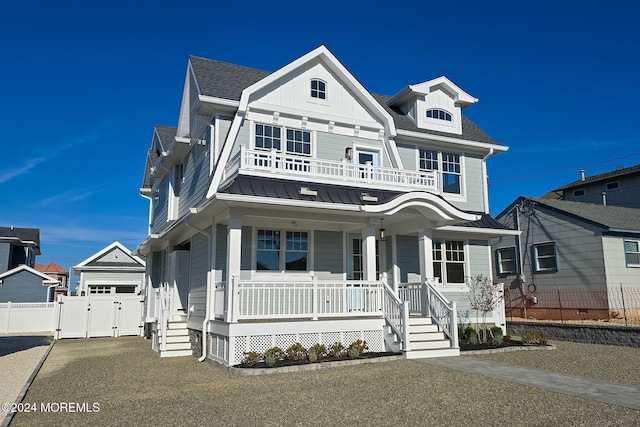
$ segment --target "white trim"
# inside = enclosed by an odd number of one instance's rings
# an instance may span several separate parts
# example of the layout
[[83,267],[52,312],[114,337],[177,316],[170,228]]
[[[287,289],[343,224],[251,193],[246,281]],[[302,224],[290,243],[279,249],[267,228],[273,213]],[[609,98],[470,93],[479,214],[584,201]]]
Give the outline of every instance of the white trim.
[[429,133],[425,133],[398,129],[398,136],[403,136],[420,139],[421,140],[429,140],[447,143],[464,146],[464,147],[480,149],[486,151],[493,149],[494,154],[505,152],[510,148],[505,146],[463,139],[459,138],[442,136]]
[[445,232],[451,232],[458,233],[471,234],[479,236],[482,235],[490,237],[509,236],[516,236],[520,235],[523,231],[516,230],[494,229],[483,228],[477,227],[469,227],[450,225],[442,226],[435,228],[435,230]]
[[73,267],[74,271],[74,274],[78,274],[74,270],[84,267],[89,263],[99,258],[115,248],[119,249],[142,266],[146,266],[145,261],[137,256],[132,254],[132,252],[119,242],[117,240],[111,244],[83,261],[79,264]]
[[[227,107],[237,108],[241,103],[238,101],[221,98],[205,95],[199,94],[197,99],[201,102],[214,104],[221,105]],[[200,92],[199,87],[198,90]],[[196,82],[197,85],[197,79]]]
[[7,277],[11,276],[18,273],[22,271],[26,271],[39,277],[43,279],[43,286],[46,284],[59,284],[60,282],[52,277],[38,271],[33,268],[24,264],[19,266],[0,274],[0,286],[2,285],[2,281]]

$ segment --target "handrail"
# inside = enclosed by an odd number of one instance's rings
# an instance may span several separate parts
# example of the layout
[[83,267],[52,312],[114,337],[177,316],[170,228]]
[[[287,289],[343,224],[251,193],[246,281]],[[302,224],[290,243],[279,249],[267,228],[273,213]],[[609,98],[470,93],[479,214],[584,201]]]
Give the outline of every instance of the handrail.
[[161,342],[160,347],[161,351],[166,351],[167,341],[167,334],[169,314],[169,294],[163,285],[160,289],[160,300],[161,306],[160,315],[158,320],[160,324],[160,329],[159,340],[161,337]]
[[458,339],[457,309],[455,301],[451,302],[447,300],[441,292],[433,285],[432,281],[428,279],[425,283],[429,309],[431,317],[450,340],[450,346],[453,348],[459,348]]
[[401,300],[387,284],[384,284],[383,303],[385,319],[397,337],[401,339],[403,344],[403,350],[406,351],[409,349],[408,329],[409,315],[409,302]]
[[339,161],[325,160],[306,156],[285,154],[274,150],[254,150],[241,146],[239,151],[226,164],[222,181],[227,182],[239,173],[250,171],[261,176],[274,174],[290,177],[303,177],[305,181],[313,181],[333,183],[337,180],[348,183],[366,184],[370,187],[393,188],[403,189],[410,188],[421,190],[438,191],[438,173],[434,171],[417,171],[398,169],[368,164],[351,163],[345,160]]

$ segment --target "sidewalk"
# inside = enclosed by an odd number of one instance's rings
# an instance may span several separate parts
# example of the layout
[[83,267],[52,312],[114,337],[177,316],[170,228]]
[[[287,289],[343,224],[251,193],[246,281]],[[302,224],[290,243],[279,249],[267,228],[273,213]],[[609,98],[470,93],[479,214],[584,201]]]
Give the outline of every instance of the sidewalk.
[[493,361],[481,360],[476,358],[460,356],[429,359],[417,359],[417,361],[479,375],[556,392],[634,409],[640,410],[640,386],[629,385],[565,374],[524,367]]

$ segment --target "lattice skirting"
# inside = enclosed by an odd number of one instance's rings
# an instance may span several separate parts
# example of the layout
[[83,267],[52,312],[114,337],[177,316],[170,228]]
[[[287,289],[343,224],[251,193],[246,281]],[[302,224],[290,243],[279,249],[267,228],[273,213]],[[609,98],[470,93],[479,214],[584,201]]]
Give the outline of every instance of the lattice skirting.
[[228,337],[211,333],[211,342],[210,357],[217,361],[231,366],[241,363],[244,358],[244,353],[251,351],[262,353],[275,346],[285,350],[298,341],[307,349],[317,343],[329,346],[336,342],[341,342],[346,346],[359,339],[367,342],[370,351],[375,352],[385,351],[384,339],[382,330],[364,330],[360,331],[332,332],[297,333],[260,335],[251,335]]

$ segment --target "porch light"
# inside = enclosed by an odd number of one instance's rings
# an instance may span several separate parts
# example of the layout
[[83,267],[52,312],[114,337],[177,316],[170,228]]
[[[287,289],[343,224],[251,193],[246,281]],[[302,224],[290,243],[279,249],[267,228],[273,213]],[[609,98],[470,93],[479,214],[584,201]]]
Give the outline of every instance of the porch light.
[[351,146],[347,146],[345,149],[345,158],[350,161],[352,160],[353,152],[353,150]]
[[379,239],[380,241],[384,241],[386,237],[386,230],[383,223],[384,219],[382,217],[381,220],[381,226],[379,230]]

